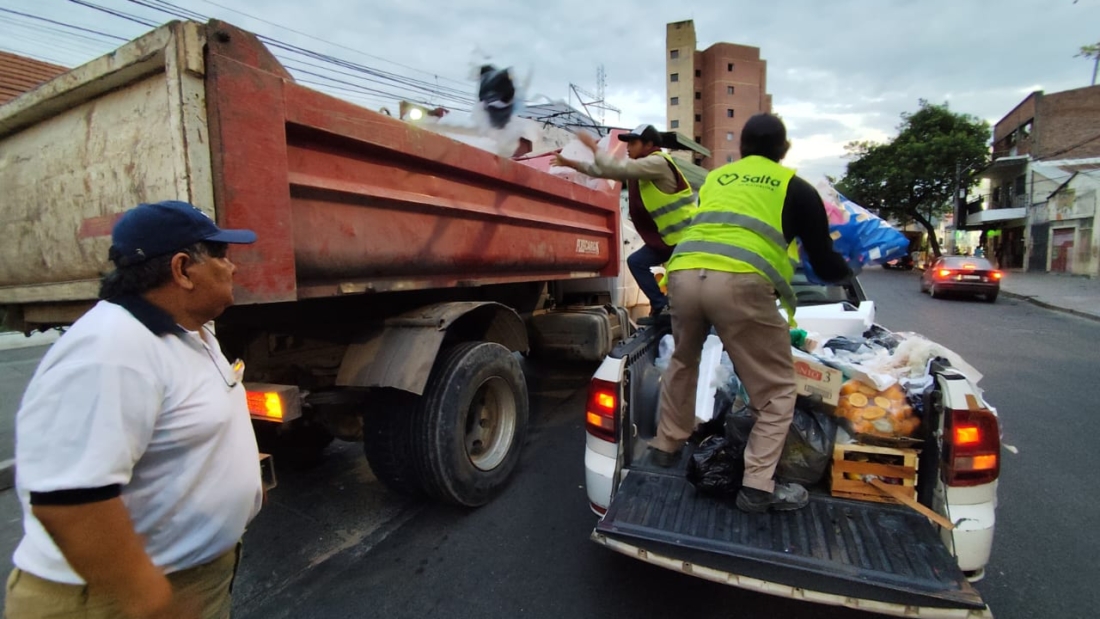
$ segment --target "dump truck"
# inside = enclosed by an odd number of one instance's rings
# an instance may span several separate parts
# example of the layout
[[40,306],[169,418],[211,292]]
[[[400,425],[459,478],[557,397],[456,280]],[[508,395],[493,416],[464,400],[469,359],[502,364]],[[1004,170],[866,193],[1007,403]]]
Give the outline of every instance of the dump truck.
[[96,302],[101,277],[112,268],[107,259],[112,226],[124,211],[140,203],[171,199],[191,202],[223,227],[253,229],[259,237],[255,245],[232,247],[236,302],[214,324],[227,357],[243,360],[249,408],[262,447],[306,463],[333,439],[362,442],[373,473],[394,491],[466,506],[484,505],[504,486],[516,467],[530,419],[522,355],[598,361],[631,331],[629,316],[615,305],[622,259],[619,188],[591,189],[306,87],[295,80],[255,35],[224,22],[177,21],[166,24],[5,104],[0,107],[0,215],[10,241],[0,246],[0,299],[9,327],[26,332],[69,326]]

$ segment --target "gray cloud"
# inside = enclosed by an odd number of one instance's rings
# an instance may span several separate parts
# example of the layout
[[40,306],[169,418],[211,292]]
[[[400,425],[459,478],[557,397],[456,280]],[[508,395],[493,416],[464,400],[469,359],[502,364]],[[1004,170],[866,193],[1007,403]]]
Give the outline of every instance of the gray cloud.
[[[499,64],[514,65],[522,75],[533,71],[532,93],[566,99],[570,81],[594,91],[597,64],[607,66],[609,102],[627,109],[619,123],[630,127],[641,121],[664,124],[665,23],[694,18],[701,49],[721,40],[759,46],[769,66],[768,85],[777,109],[790,119],[792,141],[829,138],[838,143],[860,138],[860,131],[893,133],[902,112],[915,109],[920,98],[949,103],[953,109],[996,121],[1037,86],[1050,92],[1087,85],[1092,69],[1087,61],[1072,57],[1080,46],[1097,41],[1100,3],[1090,0],[999,0],[995,2],[959,2],[955,0],[832,0],[790,0],[768,3],[667,3],[654,0],[625,0],[619,3],[562,0],[553,3],[493,2],[486,0],[411,0],[389,3],[348,0],[218,0],[217,4],[424,72],[416,72],[279,29],[202,0],[170,0],[193,11],[220,17],[247,29],[391,71],[455,86],[454,79],[473,89],[466,80],[477,47]],[[130,37],[145,29],[61,0],[0,0],[1,6]],[[76,65],[112,48],[77,42],[53,45],[6,37],[0,29],[0,47]],[[113,8],[162,21],[168,17],[122,0],[92,0]],[[806,164],[843,168],[843,162],[834,156],[802,160]]]

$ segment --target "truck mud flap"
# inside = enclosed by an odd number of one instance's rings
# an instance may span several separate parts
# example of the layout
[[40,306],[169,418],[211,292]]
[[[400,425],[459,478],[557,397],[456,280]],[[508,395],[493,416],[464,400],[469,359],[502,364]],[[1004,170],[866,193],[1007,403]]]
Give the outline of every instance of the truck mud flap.
[[633,470],[625,477],[604,518],[598,524],[593,536],[622,541],[634,548],[718,572],[844,598],[873,601],[892,606],[982,610],[986,608],[978,592],[970,585],[934,529],[925,517],[900,506],[855,501],[814,494],[808,507],[798,511],[747,514],[729,502],[699,493],[681,476]]

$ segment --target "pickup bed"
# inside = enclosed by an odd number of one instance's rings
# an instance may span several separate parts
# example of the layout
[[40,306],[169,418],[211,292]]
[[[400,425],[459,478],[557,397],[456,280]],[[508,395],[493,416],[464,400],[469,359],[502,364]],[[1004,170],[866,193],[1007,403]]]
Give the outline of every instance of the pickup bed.
[[[993,533],[997,470],[977,475],[963,470],[971,460],[951,439],[956,429],[975,422],[985,433],[999,434],[995,413],[968,378],[941,360],[933,361],[934,388],[926,395],[924,444],[919,461],[918,500],[956,524],[953,532],[940,527],[906,506],[831,497],[827,484],[811,488],[811,504],[800,511],[751,514],[737,510],[732,501],[697,492],[684,476],[693,446],[689,442],[678,468],[665,469],[647,461],[646,442],[656,434],[660,371],[655,364],[660,341],[669,327],[644,328],[613,351],[598,370],[592,382],[586,410],[586,481],[591,508],[601,517],[591,536],[597,543],[640,560],[716,582],[795,599],[906,617],[993,617],[971,581],[980,579],[989,556]],[[848,296],[863,296],[857,283]]]

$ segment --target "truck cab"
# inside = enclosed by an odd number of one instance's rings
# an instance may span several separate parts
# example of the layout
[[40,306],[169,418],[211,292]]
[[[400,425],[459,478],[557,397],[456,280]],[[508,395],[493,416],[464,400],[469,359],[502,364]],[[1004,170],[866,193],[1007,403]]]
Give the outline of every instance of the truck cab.
[[[686,466],[694,446],[690,440],[678,467],[662,468],[646,459],[647,442],[656,435],[661,371],[655,364],[661,339],[671,330],[667,325],[644,328],[615,349],[603,362],[592,379],[586,404],[586,486],[591,509],[600,517],[590,537],[593,541],[636,559],[708,580],[772,595],[902,617],[993,617],[972,583],[980,579],[989,559],[994,529],[1000,442],[996,412],[968,377],[941,358],[929,363],[934,386],[926,392],[916,495],[919,502],[955,525],[951,531],[906,506],[832,496],[827,481],[811,488],[811,502],[806,508],[791,512],[744,513],[732,501],[699,492],[686,478]],[[802,309],[795,316],[810,331],[816,321],[836,320],[868,308],[869,302],[856,279],[842,286],[818,286],[797,275],[793,283]]]

